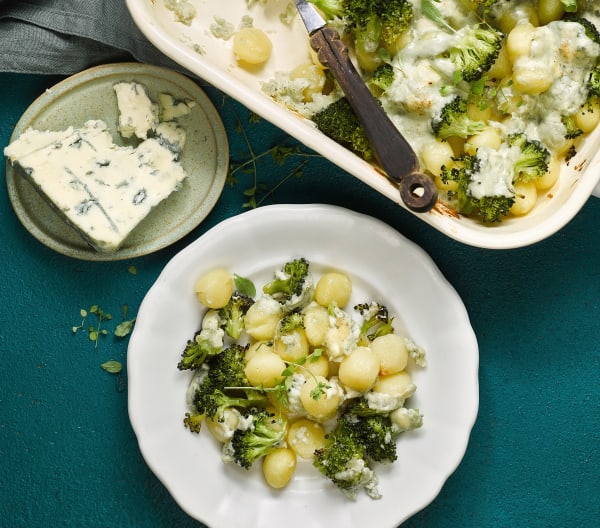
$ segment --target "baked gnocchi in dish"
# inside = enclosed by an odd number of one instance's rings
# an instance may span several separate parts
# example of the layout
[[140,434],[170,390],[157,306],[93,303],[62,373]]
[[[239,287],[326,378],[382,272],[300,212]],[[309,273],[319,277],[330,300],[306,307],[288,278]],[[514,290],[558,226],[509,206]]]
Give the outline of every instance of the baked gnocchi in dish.
[[416,390],[410,371],[426,367],[425,352],[406,335],[395,328],[394,317],[381,302],[369,299],[349,307],[353,284],[352,278],[339,269],[327,270],[318,277],[313,274],[307,259],[300,257],[290,260],[274,271],[272,279],[257,289],[253,282],[224,268],[213,268],[195,281],[196,298],[204,308],[198,331],[188,340],[176,368],[193,373],[186,394],[187,411],[183,419],[184,426],[197,435],[205,428],[221,446],[221,459],[246,469],[260,463],[265,482],[273,489],[286,488],[299,464],[311,465],[351,499],[363,490],[372,498],[380,498],[375,465],[396,461],[396,442],[403,433],[420,428],[424,422],[421,411],[407,404]]
[[[556,184],[561,170],[577,153],[583,139],[593,132],[600,120],[600,13],[594,2],[509,0],[370,0],[365,2],[310,0],[321,12],[328,24],[339,32],[363,78],[387,114],[415,151],[422,169],[434,180],[445,205],[489,227],[509,217],[523,217],[532,211],[542,196]],[[295,66],[291,73],[279,72],[263,85],[264,91],[280,103],[312,120],[320,131],[365,160],[376,163],[376,155],[345,96],[317,54],[307,54],[307,63]],[[317,81],[309,65],[320,67],[322,79]]]
[[[429,213],[414,213],[418,219],[456,241],[477,247],[503,249],[527,246],[546,239],[565,226],[582,208],[598,184],[600,133],[597,97],[580,106],[589,82],[599,77],[587,68],[597,55],[594,39],[584,40],[573,17],[586,18],[598,30],[600,21],[596,2],[509,0],[411,0],[402,3],[413,7],[412,23],[392,47],[364,38],[362,44],[375,44],[371,53],[361,49],[360,71],[420,158],[421,163],[438,185],[440,200]],[[404,206],[396,186],[383,175],[379,167],[356,154],[318,129],[311,117],[340,94],[327,68],[315,58],[304,24],[289,0],[232,1],[205,0],[190,25],[180,22],[160,1],[126,0],[137,27],[167,56],[282,130],[396,204]],[[523,208],[511,207],[509,192],[490,203],[485,220],[478,210],[467,210],[472,200],[461,200],[472,192],[459,171],[475,172],[451,158],[478,153],[491,164],[493,153],[516,154],[517,148],[498,147],[498,140],[522,128],[530,140],[540,140],[550,152],[547,174],[537,179],[535,204],[530,210],[528,204],[535,197],[530,192]],[[483,79],[469,81],[453,67],[446,52],[466,33],[465,23],[492,27],[503,34],[501,51]],[[441,139],[433,136],[432,115],[452,93],[467,98],[468,118],[486,128],[465,138]],[[249,68],[238,65],[233,50],[233,32],[248,26],[250,17],[253,26],[264,31],[272,42],[271,56],[264,64]],[[517,68],[517,88],[524,83],[523,66],[543,62],[538,53],[545,52],[549,63],[560,66],[566,58],[586,59],[585,69],[551,69],[555,76],[552,88],[540,94],[518,94],[511,72]],[[511,64],[507,51],[507,36],[514,30],[511,47],[518,34],[517,25],[529,23],[536,28],[527,59],[523,55]],[[396,80],[393,87],[386,87],[384,78],[367,69],[373,60],[392,65]],[[582,135],[562,141],[558,133],[567,129],[557,118],[558,114],[575,118]],[[228,40],[211,29],[216,20],[227,20],[231,26]],[[314,2],[317,6],[341,4],[390,6],[396,2],[336,2]],[[544,45],[555,37],[566,37],[574,27],[580,36],[561,45]],[[491,180],[511,171],[483,169]],[[484,221],[495,216],[493,204],[499,204],[500,222]],[[556,135],[558,151],[541,137]],[[586,43],[583,55],[569,44],[576,42]],[[342,39],[353,48],[354,35],[352,31]],[[523,188],[515,188],[515,201],[522,201]],[[496,108],[506,115],[508,122],[494,110],[490,119],[489,111]],[[441,175],[442,166],[455,173]],[[576,77],[584,82],[566,82]]]

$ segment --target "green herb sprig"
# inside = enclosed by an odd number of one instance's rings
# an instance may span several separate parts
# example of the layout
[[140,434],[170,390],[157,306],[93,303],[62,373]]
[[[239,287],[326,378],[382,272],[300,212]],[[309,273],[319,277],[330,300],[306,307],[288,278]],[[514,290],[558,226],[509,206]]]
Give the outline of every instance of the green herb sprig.
[[[269,392],[273,393],[278,402],[285,406],[289,404],[288,393],[292,386],[293,378],[293,374],[301,369],[309,374],[316,379],[316,376],[306,367],[307,363],[314,363],[319,360],[323,353],[323,349],[317,348],[310,354],[294,362],[286,362],[287,366],[280,375],[282,379],[276,383],[273,387],[264,387],[264,385],[258,385],[255,389],[260,392]],[[318,400],[321,395],[325,394],[326,390],[330,388],[329,384],[319,381],[310,393],[311,398]],[[227,387],[227,389],[238,389],[242,388],[246,390],[252,389],[252,387]]]
[[[252,177],[252,184],[242,191],[246,201],[241,205],[245,208],[253,209],[261,205],[270,197],[285,183],[291,178],[302,179],[304,167],[311,158],[320,158],[321,156],[315,153],[303,150],[299,144],[293,145],[287,145],[283,143],[277,144],[259,153],[255,153],[247,132],[238,116],[234,111],[236,123],[235,129],[243,137],[248,153],[248,158],[239,162],[231,161],[226,182],[233,187],[238,183],[237,175],[241,173],[248,174]],[[259,182],[259,166],[258,162],[265,158],[269,159],[279,166],[283,166],[291,159],[297,157],[304,158],[289,171],[285,175],[276,185],[270,188],[263,183]],[[249,120],[252,124],[260,122],[261,118],[255,114],[251,114]],[[258,197],[262,191],[262,197]]]
[[[94,348],[97,349],[101,336],[108,336],[112,331],[105,325],[113,319],[112,315],[101,308],[97,305],[93,305],[88,309],[80,309],[81,322],[77,325],[72,326],[72,333],[86,332],[90,341],[94,343]],[[129,335],[135,322],[135,317],[127,320],[128,305],[124,304],[122,308],[122,321],[116,326],[112,332],[116,338],[123,338]],[[100,365],[103,370],[112,374],[119,374],[122,370],[122,365],[119,361],[113,360],[109,360]],[[88,321],[91,317],[92,321]]]
[[[109,321],[112,319],[112,315],[105,312],[97,305],[93,305],[88,309],[90,310],[80,309],[80,314],[82,318],[80,325],[72,327],[72,332],[76,333],[81,330],[87,330],[89,340],[94,343],[94,348],[97,348],[99,339],[101,335],[107,335],[109,331],[105,328],[102,328],[102,322]],[[87,318],[91,314],[96,315],[95,323],[85,326]]]

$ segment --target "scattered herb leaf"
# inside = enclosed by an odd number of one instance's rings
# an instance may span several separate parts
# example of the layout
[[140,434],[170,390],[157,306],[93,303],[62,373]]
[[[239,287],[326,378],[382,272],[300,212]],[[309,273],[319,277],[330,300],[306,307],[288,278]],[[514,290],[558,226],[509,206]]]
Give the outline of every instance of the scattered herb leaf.
[[456,31],[452,28],[445,20],[441,12],[435,3],[439,3],[439,0],[423,0],[421,8],[424,16],[425,16],[437,24],[441,27],[446,29],[453,33]]
[[134,319],[127,320],[120,323],[115,327],[114,335],[118,337],[126,337],[130,333],[136,318],[132,318]]
[[101,368],[108,372],[112,374],[117,374],[121,372],[122,370],[122,364],[118,361],[114,360],[110,360],[100,364]]
[[234,281],[235,287],[239,292],[244,294],[250,297],[254,298],[256,294],[256,288],[254,284],[250,279],[234,274]]

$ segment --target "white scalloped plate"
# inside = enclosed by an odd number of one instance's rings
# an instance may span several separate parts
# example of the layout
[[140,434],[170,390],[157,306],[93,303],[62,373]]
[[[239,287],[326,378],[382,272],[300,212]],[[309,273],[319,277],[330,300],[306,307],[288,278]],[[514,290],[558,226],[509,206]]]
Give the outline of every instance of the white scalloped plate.
[[[381,528],[393,528],[431,502],[463,457],[478,410],[478,345],[462,301],[425,252],[379,220],[338,207],[323,205],[275,205],[253,210],[221,222],[171,259],[142,302],[128,348],[129,416],[145,460],[185,512],[213,528],[279,528],[283,523],[289,528],[329,528],[333,526]],[[220,447],[205,430],[196,436],[183,427],[182,420],[186,411],[185,394],[191,374],[176,369],[185,343],[198,328],[202,310],[192,287],[199,276],[218,265],[263,284],[281,264],[296,256],[306,256],[317,276],[327,269],[343,269],[353,280],[352,303],[369,300],[384,302],[413,339],[427,350],[428,367],[412,371],[417,390],[410,403],[424,413],[424,427],[398,439],[398,462],[378,469],[382,498],[374,501],[363,494],[354,502],[347,499],[304,460],[290,485],[280,492],[268,489],[257,466],[248,471],[220,461]]]
[[[188,0],[196,9],[196,15],[188,26],[175,20],[174,13],[165,8],[163,0],[126,0],[128,8],[137,26],[156,47],[179,64],[242,103],[254,112],[274,124],[402,207],[398,189],[369,164],[320,133],[312,123],[276,103],[262,92],[261,83],[272,79],[278,71],[290,72],[295,66],[309,61],[309,50],[306,30],[298,16],[290,25],[283,24],[279,17],[289,4],[289,0],[271,0],[266,4],[257,1],[249,9],[247,0]],[[478,247],[502,249],[531,245],[550,236],[562,228],[574,217],[589,198],[594,188],[600,181],[600,126],[579,149],[576,157],[562,169],[558,183],[539,197],[535,209],[525,217],[507,219],[498,225],[486,226],[475,220],[460,216],[444,207],[437,207],[427,213],[415,213],[425,222],[446,235],[460,242]],[[209,29],[216,16],[238,25],[246,13],[253,18],[255,26],[265,30],[274,45],[270,60],[263,67],[250,71],[237,67],[232,50],[232,42],[214,38]]]

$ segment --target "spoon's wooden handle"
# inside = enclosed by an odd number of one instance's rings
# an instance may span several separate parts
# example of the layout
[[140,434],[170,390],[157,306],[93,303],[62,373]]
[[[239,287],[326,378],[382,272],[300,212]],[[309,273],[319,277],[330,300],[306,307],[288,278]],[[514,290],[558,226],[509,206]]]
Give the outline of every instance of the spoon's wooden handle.
[[401,197],[407,207],[417,212],[425,212],[432,208],[437,200],[437,189],[431,179],[420,173],[418,160],[412,148],[387,115],[379,103],[371,93],[350,59],[347,48],[333,28],[325,27],[311,34],[311,44],[321,63],[329,68],[340,85],[345,95],[364,127],[379,161],[390,179],[399,186]]

